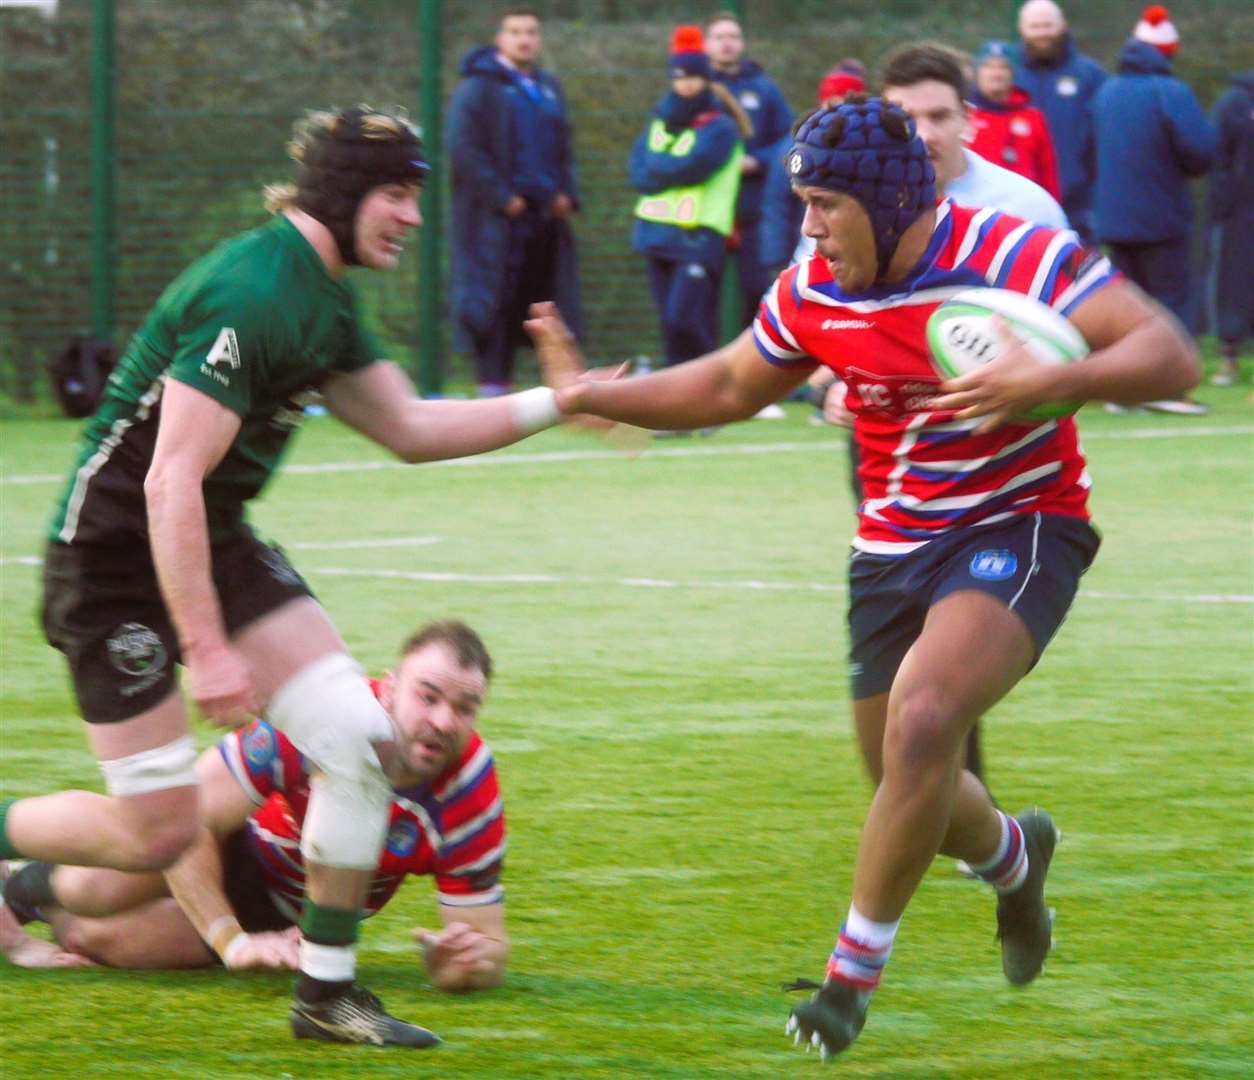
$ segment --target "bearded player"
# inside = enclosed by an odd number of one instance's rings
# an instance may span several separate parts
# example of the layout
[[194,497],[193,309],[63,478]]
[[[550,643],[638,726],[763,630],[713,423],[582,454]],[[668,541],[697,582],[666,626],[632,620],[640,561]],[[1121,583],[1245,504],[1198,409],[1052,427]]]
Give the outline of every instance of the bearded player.
[[[1057,834],[1048,814],[1035,810],[1011,817],[999,812],[978,780],[962,768],[961,750],[971,726],[1030,670],[1060,624],[1099,543],[1087,511],[1088,480],[1073,418],[1027,423],[1015,418],[1046,402],[1109,400],[1132,402],[1178,393],[1198,380],[1197,356],[1171,315],[1113,272],[1105,257],[1082,249],[1074,233],[1036,226],[990,209],[964,208],[936,199],[934,171],[912,121],[898,108],[873,97],[817,111],[800,125],[786,160],[817,254],[783,272],[766,295],[753,328],[722,349],[661,373],[617,384],[581,378],[583,360],[552,306],[538,306],[529,325],[563,413],[588,413],[648,428],[698,428],[744,419],[789,393],[822,364],[849,385],[866,489],[848,568],[853,717],[865,763],[877,786],[859,843],[851,905],[821,986],[789,1018],[788,1031],[828,1056],[849,1047],[861,1029],[908,902],[938,852],[964,860],[996,890],[1004,975],[1018,985],[1035,979],[1051,946],[1051,918],[1043,890]],[[997,286],[1035,297],[1072,321],[1093,351],[1070,365],[1043,366],[1017,341],[978,371],[941,383],[930,362],[924,328],[929,315],[945,298],[977,286]]]
[[[0,950],[19,966],[68,966],[57,947],[24,934],[17,922],[38,918],[50,923],[60,947],[73,956],[120,968],[190,968],[220,963],[229,969],[298,967],[297,925],[306,885],[299,844],[310,797],[310,765],[281,731],[259,720],[202,753],[198,765],[204,827],[189,852],[165,874],[131,874],[105,869],[29,862],[8,880],[0,913]],[[434,985],[447,991],[470,991],[500,984],[508,952],[500,877],[505,845],[504,816],[492,753],[473,728],[492,673],[492,659],[477,634],[461,622],[427,623],[405,642],[395,671],[373,683],[375,695],[393,720],[399,757],[387,839],[367,897],[367,915],[382,909],[409,874],[434,876],[443,928],[437,933],[420,928],[414,932]]]

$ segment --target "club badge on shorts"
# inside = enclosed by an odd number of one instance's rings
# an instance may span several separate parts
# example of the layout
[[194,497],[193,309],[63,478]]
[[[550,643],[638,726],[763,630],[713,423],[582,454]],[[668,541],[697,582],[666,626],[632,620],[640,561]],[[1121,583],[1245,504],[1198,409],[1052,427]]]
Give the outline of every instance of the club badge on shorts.
[[1017,556],[1011,551],[1004,549],[990,549],[979,552],[972,557],[969,568],[972,576],[980,580],[993,581],[1003,581],[1013,577],[1017,570],[1018,563]]
[[132,622],[119,625],[105,643],[110,662],[114,668],[134,681],[119,689],[124,696],[132,696],[145,690],[159,679],[168,662],[168,653],[158,633],[143,624]]
[[106,642],[111,663],[120,672],[131,677],[142,677],[163,670],[167,660],[165,647],[156,632],[142,624],[132,622],[120,625]]

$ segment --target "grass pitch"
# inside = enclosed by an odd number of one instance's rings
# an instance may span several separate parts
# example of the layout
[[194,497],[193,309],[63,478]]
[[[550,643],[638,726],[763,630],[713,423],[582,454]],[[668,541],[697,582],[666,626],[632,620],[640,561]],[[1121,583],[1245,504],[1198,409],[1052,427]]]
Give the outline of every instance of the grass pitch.
[[[260,529],[285,545],[366,665],[382,669],[408,630],[429,617],[461,615],[484,635],[500,669],[480,728],[497,753],[511,837],[506,876],[513,963],[504,989],[461,999],[433,992],[409,943],[409,927],[436,918],[429,881],[415,880],[364,931],[360,976],[399,1015],[429,1025],[447,1041],[425,1055],[293,1042],[286,1033],[287,977],[222,973],[27,972],[0,966],[0,1076],[21,1077],[636,1077],[679,1078],[817,1076],[821,1065],[786,1042],[784,979],[819,975],[848,902],[853,855],[869,795],[847,722],[843,569],[852,523],[841,434],[811,427],[795,405],[787,418],[659,444],[634,460],[561,430],[473,463],[400,468],[330,419],[310,420],[287,470],[253,514]],[[842,1076],[909,1078],[1182,1078],[1254,1076],[1251,828],[1254,811],[1252,447],[1248,388],[1203,393],[1217,408],[1207,419],[1082,414],[1103,548],[1062,631],[1039,668],[985,720],[988,776],[1005,806],[1046,805],[1065,832],[1049,878],[1059,943],[1042,978],[1023,990],[1002,981],[990,894],[938,862],[915,898],[861,1040],[831,1068]],[[34,617],[41,536],[75,437],[68,422],[2,424],[0,791],[9,796],[101,785],[75,716],[60,658],[42,642]]]

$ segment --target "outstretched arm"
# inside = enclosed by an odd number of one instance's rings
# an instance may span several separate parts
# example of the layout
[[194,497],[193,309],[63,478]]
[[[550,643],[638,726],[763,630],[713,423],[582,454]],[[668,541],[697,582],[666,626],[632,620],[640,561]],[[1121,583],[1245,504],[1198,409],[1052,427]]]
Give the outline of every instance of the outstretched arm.
[[327,408],[346,423],[404,460],[412,463],[473,455],[507,446],[557,422],[560,418],[548,389],[540,388],[495,398],[470,401],[448,400],[424,400],[418,397],[411,381],[396,363],[380,361],[351,374],[337,376],[323,387]]
[[533,306],[533,318],[525,324],[535,343],[547,381],[557,389],[557,404],[564,415],[589,414],[646,428],[675,429],[704,427],[750,418],[765,405],[780,399],[805,380],[815,365],[775,366],[764,359],[754,342],[751,329],[744,332],[730,344],[710,354],[645,377],[619,381],[598,381],[580,378],[585,366],[578,346],[552,303]]

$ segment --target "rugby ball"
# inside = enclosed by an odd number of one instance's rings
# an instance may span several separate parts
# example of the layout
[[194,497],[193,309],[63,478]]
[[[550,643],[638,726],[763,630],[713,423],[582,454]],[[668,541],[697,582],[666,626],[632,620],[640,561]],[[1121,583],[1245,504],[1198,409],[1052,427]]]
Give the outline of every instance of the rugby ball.
[[[962,291],[940,305],[929,317],[926,330],[929,348],[936,370],[947,379],[957,377],[991,361],[1001,354],[1004,344],[993,323],[994,317],[1001,317],[1011,330],[1042,363],[1065,364],[1084,357],[1090,351],[1084,338],[1069,321],[1044,303],[1020,293],[996,288],[977,288]],[[1044,420],[1074,414],[1082,403],[1050,402],[1025,412],[1023,417],[1034,420]]]

